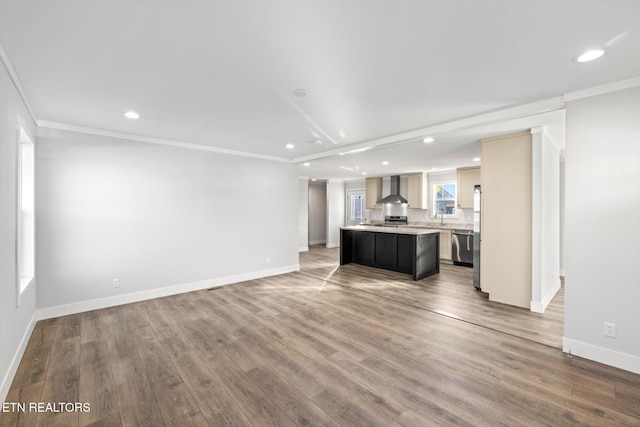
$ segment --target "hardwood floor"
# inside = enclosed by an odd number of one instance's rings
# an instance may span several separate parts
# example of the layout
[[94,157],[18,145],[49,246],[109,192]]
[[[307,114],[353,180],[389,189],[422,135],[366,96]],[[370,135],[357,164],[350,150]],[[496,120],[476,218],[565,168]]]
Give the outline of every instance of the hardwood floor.
[[408,275],[380,269],[374,269],[356,264],[348,264],[337,268],[339,263],[339,248],[329,249],[314,247],[312,251],[301,255],[301,273],[322,279],[335,284],[349,287],[374,294],[378,296],[430,311],[498,331],[510,334],[561,349],[564,324],[564,288],[561,288],[543,314],[534,313],[527,309],[505,305],[489,301],[487,294],[476,290],[473,286],[472,268],[440,263],[441,274],[415,281]]
[[468,271],[446,266],[439,276],[415,283],[395,274],[350,265],[338,268],[334,250],[316,249],[301,256],[302,272],[289,274],[42,321],[37,323],[6,402],[90,402],[92,411],[80,413],[1,413],[1,426],[63,425],[76,426],[270,426],[308,425],[383,426],[465,425],[472,426],[590,425],[597,426],[640,425],[640,376],[575,357],[568,357],[554,347],[517,336],[527,323],[521,318],[514,330],[499,332],[496,326],[512,312],[506,307],[480,309],[472,316],[488,323],[481,327],[459,317],[457,298],[475,298],[454,286]]

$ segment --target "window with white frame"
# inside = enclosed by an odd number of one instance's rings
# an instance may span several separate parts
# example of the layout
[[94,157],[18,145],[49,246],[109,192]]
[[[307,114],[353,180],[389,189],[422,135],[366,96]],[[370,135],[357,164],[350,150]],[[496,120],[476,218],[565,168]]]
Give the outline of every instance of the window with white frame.
[[456,182],[450,182],[448,183],[439,183],[433,185],[433,209],[434,215],[442,213],[445,216],[456,216]]
[[33,142],[21,126],[18,139],[17,161],[17,252],[18,290],[18,304],[20,301],[20,297],[34,280],[35,274],[35,152]]

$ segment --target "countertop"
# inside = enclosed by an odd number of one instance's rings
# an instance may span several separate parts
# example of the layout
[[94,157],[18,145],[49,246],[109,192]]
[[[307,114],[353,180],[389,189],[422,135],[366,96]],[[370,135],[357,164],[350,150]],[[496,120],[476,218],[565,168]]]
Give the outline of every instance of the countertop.
[[432,229],[417,227],[413,227],[409,226],[405,227],[387,227],[368,225],[357,225],[355,226],[339,227],[343,230],[362,231],[397,234],[419,235],[440,233],[438,229]]
[[[439,225],[441,224],[436,222],[422,223],[418,222],[414,222],[401,227],[404,228],[411,228],[437,230],[473,230],[473,224],[457,223],[446,223],[443,225]],[[377,226],[373,224],[382,224],[382,222],[374,222],[370,224],[361,224],[364,226],[372,226],[376,228],[387,228],[385,227]]]

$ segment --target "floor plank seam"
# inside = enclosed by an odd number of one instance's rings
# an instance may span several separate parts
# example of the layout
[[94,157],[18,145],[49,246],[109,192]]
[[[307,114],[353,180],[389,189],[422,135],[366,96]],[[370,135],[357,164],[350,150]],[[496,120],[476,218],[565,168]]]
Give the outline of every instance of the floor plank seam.
[[521,339],[556,350],[561,350],[560,348],[511,333],[480,324],[433,310],[388,297],[369,291],[348,286],[332,280],[318,277],[301,271],[298,271],[290,274],[298,274],[333,284],[352,291],[365,293],[372,296],[413,308],[432,313],[446,318],[451,319],[482,328],[505,335]]

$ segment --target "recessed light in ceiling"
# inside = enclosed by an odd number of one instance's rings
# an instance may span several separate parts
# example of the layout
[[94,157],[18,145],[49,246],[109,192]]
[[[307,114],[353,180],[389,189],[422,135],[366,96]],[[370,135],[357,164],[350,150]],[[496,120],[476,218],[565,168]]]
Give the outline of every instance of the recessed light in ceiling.
[[482,159],[480,157],[476,157],[472,159],[472,161],[477,162],[478,162]]
[[427,137],[423,139],[423,142],[426,143],[430,143],[435,141],[436,140],[432,137]]
[[345,132],[341,130],[340,132],[339,130],[339,136],[344,139],[345,137],[346,139],[346,134]]
[[595,50],[590,50],[582,54],[577,58],[577,62],[588,62],[596,59],[599,58],[605,54],[604,50],[600,49],[593,49]]
[[308,167],[309,165],[310,167],[310,163],[309,162],[305,162],[303,165]]
[[308,92],[307,90],[302,88],[299,88],[294,91],[294,94],[299,97],[304,97],[308,96]]
[[287,143],[285,147],[288,149],[294,149],[295,147],[295,145],[291,143],[288,144]]
[[317,139],[313,141],[314,144],[319,146],[320,145],[324,144],[322,143],[324,142],[320,139]]
[[360,174],[364,175],[367,175],[367,172],[363,172]]
[[140,116],[137,112],[133,111],[128,111],[124,113],[124,115],[125,117],[131,119],[139,119],[140,117]]
[[434,171],[438,169],[437,167],[432,167],[431,170],[435,170]]
[[388,161],[384,161],[383,160],[382,165],[387,165],[390,163]]
[[314,182],[318,180],[316,178],[312,178],[311,181],[315,181]]

